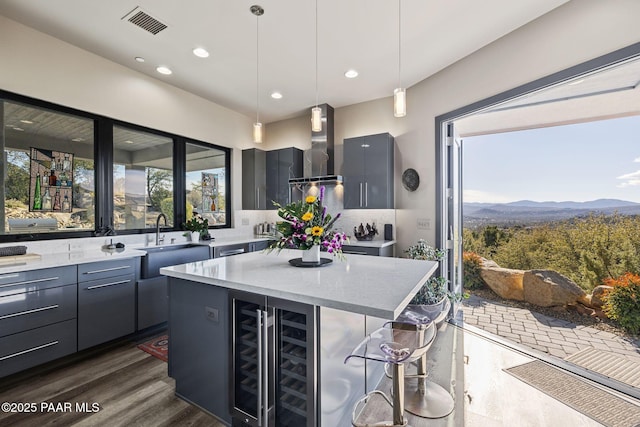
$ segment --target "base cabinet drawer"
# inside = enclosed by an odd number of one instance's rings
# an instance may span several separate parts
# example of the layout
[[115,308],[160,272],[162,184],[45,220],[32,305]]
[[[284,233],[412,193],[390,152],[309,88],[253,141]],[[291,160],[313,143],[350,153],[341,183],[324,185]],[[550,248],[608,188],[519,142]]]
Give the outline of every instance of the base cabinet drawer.
[[77,348],[76,335],[76,318],[66,321],[15,334],[0,338],[0,377],[2,377],[76,352]]
[[72,284],[76,283],[77,272],[76,265],[71,266],[57,267],[52,268],[11,273],[4,274],[0,274],[0,292],[4,295],[19,293]]
[[17,294],[0,297],[0,336],[4,336],[67,320],[76,318],[77,304],[77,286],[73,284],[54,288],[48,288]]
[[82,350],[135,332],[135,275],[131,274],[123,276],[112,277],[100,280],[84,282],[78,285],[78,350]]
[[357,245],[343,245],[342,250],[344,254],[350,254],[367,255],[374,256],[393,257],[393,245],[389,245],[382,247],[359,246]]
[[140,263],[137,257],[130,259],[120,259],[109,261],[102,261],[78,265],[78,282],[92,281],[112,277],[131,274],[135,274],[136,268],[136,263]]

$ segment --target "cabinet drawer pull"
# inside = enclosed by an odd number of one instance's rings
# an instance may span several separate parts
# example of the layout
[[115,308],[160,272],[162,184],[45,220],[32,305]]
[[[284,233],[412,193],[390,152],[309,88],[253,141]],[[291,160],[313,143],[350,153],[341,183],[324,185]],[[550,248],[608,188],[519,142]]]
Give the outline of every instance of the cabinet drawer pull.
[[225,251],[221,251],[220,253],[220,257],[223,257],[232,255],[241,254],[245,252],[245,248],[242,248],[238,249]]
[[0,280],[15,278],[17,278],[21,275],[19,273],[16,273],[12,274],[8,274],[0,276]]
[[364,251],[355,251],[349,250],[347,251],[343,251],[343,253],[350,254],[356,254],[367,255],[368,253]]
[[2,320],[14,317],[30,314],[57,308],[60,306],[57,304],[49,306],[33,309],[20,312],[6,315],[2,316],[0,316],[0,320]]
[[35,283],[40,283],[50,281],[58,280],[60,278],[58,277],[50,277],[48,278],[37,279],[20,282],[15,282],[10,284],[0,285],[0,288],[12,286],[25,285]]
[[107,272],[120,270],[132,268],[130,267],[132,266],[128,265],[126,266],[122,266],[104,269],[89,271],[82,273],[85,274],[89,275],[91,274],[95,274]]
[[92,290],[107,287],[114,286],[131,282],[131,280],[123,280],[121,281],[113,282],[99,285],[91,286],[87,287],[86,290]]
[[42,349],[59,344],[59,341],[56,340],[49,343],[38,346],[25,350],[5,356],[1,357],[0,356],[0,361],[2,361],[15,357],[29,353],[35,351]]

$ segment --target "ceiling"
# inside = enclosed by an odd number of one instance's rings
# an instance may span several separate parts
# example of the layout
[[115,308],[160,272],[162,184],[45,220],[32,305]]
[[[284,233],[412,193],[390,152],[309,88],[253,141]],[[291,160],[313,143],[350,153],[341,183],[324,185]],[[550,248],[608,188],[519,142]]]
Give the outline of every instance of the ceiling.
[[[261,121],[267,123],[301,115],[316,102],[315,2],[311,0],[192,0],[185,2],[162,0],[120,0],[98,1],[74,0],[2,0],[0,4],[0,14],[127,67],[198,95],[249,117],[255,117],[258,102]],[[562,0],[402,0],[401,5],[401,38],[398,37],[398,2],[386,0],[318,0],[317,11],[318,35],[317,42],[318,102],[338,107],[390,96],[399,81],[398,52],[400,44],[401,60],[400,80],[403,87],[409,87],[568,1]],[[129,22],[125,16],[137,7],[168,27],[155,35]],[[194,47],[205,47],[210,53],[209,58],[201,59],[191,54]],[[257,3],[266,10],[259,19],[250,13],[250,6]],[[256,23],[259,23],[259,74],[256,68]],[[165,77],[154,70],[160,65],[171,67],[173,74]],[[357,69],[359,77],[348,80],[343,74],[349,69]],[[270,95],[274,91],[282,92],[283,98],[275,101]],[[135,62],[134,57],[144,57],[145,63]]]

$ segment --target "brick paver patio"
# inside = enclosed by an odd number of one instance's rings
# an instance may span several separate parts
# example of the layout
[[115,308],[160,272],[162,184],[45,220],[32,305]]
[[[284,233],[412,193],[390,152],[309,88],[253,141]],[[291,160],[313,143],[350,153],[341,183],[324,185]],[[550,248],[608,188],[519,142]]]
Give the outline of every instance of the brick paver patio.
[[464,322],[510,340],[563,359],[585,348],[590,347],[609,351],[640,363],[640,343],[616,335],[612,333],[550,317],[524,309],[509,306],[472,295],[462,303]]

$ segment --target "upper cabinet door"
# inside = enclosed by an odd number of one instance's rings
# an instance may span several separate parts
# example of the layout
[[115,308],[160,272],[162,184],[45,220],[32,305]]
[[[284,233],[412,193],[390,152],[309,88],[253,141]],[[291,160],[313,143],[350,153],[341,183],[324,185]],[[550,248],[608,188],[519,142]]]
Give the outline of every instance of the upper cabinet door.
[[344,209],[394,209],[394,139],[389,133],[344,139],[344,164],[343,168],[344,184]]
[[257,149],[242,150],[242,208],[246,210],[264,210],[266,206],[267,195],[266,194],[266,155],[265,151]]
[[266,209],[276,209],[272,201],[278,202],[281,206],[296,200],[291,200],[290,188],[288,182],[290,178],[298,178],[302,177],[303,171],[303,151],[293,147],[268,151],[266,156],[267,170],[266,184],[267,188],[267,196]]

